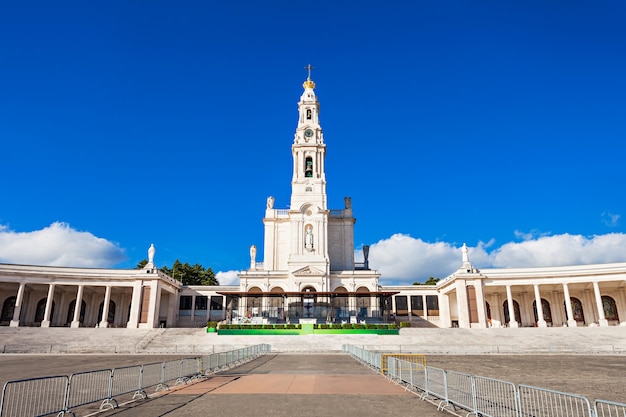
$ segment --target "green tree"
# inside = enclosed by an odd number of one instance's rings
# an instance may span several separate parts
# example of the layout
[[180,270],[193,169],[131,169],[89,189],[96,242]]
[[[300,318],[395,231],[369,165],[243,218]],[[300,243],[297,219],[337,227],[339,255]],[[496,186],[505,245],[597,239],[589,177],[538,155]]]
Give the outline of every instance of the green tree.
[[419,282],[414,282],[413,285],[436,285],[440,280],[440,278],[436,278],[431,276],[430,278],[423,283]]
[[[182,263],[177,259],[170,269],[168,266],[163,266],[160,270],[170,276],[180,281],[185,285],[219,285],[219,283],[215,277],[215,274],[211,268],[205,268],[201,265],[197,263],[193,265],[186,263]],[[144,259],[138,263],[136,269],[141,269],[147,264],[147,260]]]

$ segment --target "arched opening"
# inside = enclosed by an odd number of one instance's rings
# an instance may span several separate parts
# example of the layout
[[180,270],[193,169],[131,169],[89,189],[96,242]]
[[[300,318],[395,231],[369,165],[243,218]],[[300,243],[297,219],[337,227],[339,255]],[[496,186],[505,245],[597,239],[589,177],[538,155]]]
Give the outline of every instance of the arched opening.
[[0,322],[4,324],[9,322],[13,319],[15,308],[16,300],[16,296],[11,296],[4,301],[0,315]]
[[[76,305],[76,299],[75,299],[70,302],[69,306],[68,311],[66,322],[67,325],[71,324],[74,318],[75,309]],[[81,309],[79,315],[79,322],[80,324],[84,324],[85,315],[86,307],[86,302],[83,300],[81,300]]]
[[[513,304],[515,321],[519,324],[521,324],[521,317],[519,305],[517,301],[513,299]],[[503,313],[505,320],[506,325],[510,322],[510,318],[508,305],[508,301],[506,299],[503,304]]]
[[315,288],[310,286],[303,288],[303,293],[301,297],[302,307],[302,317],[310,318],[317,317],[316,305],[317,303],[317,296]]
[[312,177],[313,175],[313,160],[311,156],[305,158],[305,177]]
[[280,287],[275,287],[270,290],[269,299],[268,316],[272,321],[279,322],[283,322],[285,318],[284,306],[285,302],[284,289]]
[[346,288],[342,286],[335,288],[333,295],[332,304],[333,310],[331,319],[335,322],[347,322],[349,319],[349,296],[348,292]]
[[262,290],[258,287],[253,287],[248,290],[248,293],[246,299],[246,308],[245,315],[248,320],[253,317],[257,317],[261,316],[263,294]]
[[[548,325],[552,325],[552,320],[551,309],[550,305],[548,301],[542,298],[541,301],[543,313],[543,319]],[[537,309],[536,300],[533,301],[533,306],[535,323],[538,323],[539,319],[538,318],[538,314]]]
[[616,302],[612,297],[608,296],[601,296],[604,311],[605,319],[613,321],[619,321],[619,317]]
[[357,316],[360,320],[370,316],[369,312],[371,304],[371,297],[369,289],[365,287],[359,287],[356,292],[356,302]]
[[[110,299],[109,304],[109,308],[107,316],[107,322],[110,324],[114,323],[115,314],[116,306],[114,301]],[[97,323],[101,322],[103,317],[104,301],[100,303]]]
[[[35,320],[35,323],[40,323],[44,320],[45,310],[47,299],[48,298],[43,298],[39,300],[39,301],[36,308]],[[55,303],[53,300],[52,302],[49,320],[50,322],[54,316]]]
[[[582,302],[578,298],[570,297],[571,305],[572,309],[573,319],[577,322],[583,324],[585,323],[585,319],[584,314]],[[567,313],[566,303],[565,300],[563,304],[565,312],[565,316],[567,320],[570,320]]]

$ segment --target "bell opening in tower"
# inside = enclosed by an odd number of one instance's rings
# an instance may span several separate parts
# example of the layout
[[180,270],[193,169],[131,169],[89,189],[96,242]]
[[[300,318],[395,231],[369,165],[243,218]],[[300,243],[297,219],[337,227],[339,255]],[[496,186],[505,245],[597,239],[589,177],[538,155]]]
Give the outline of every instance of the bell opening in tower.
[[311,157],[307,157],[305,161],[305,177],[312,177],[313,175],[313,162]]

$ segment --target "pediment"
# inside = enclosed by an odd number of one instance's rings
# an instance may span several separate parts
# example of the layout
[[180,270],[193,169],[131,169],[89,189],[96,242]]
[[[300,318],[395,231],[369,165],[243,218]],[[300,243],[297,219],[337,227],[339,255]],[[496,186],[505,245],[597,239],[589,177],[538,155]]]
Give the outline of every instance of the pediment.
[[307,266],[293,272],[294,277],[295,276],[321,276],[325,275],[325,272],[319,269],[313,267]]

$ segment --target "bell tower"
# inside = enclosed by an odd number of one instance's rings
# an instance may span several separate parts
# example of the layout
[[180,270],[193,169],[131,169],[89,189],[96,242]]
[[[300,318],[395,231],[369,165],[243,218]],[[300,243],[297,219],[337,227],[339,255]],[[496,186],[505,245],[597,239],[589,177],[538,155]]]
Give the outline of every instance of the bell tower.
[[326,180],[324,166],[326,147],[323,138],[323,133],[319,121],[319,110],[320,106],[314,91],[315,84],[311,79],[312,66],[308,65],[305,69],[309,72],[307,79],[303,84],[304,90],[298,103],[299,117],[292,147],[293,167],[291,202],[291,210],[297,210],[305,204],[315,205],[319,210],[327,210]]

